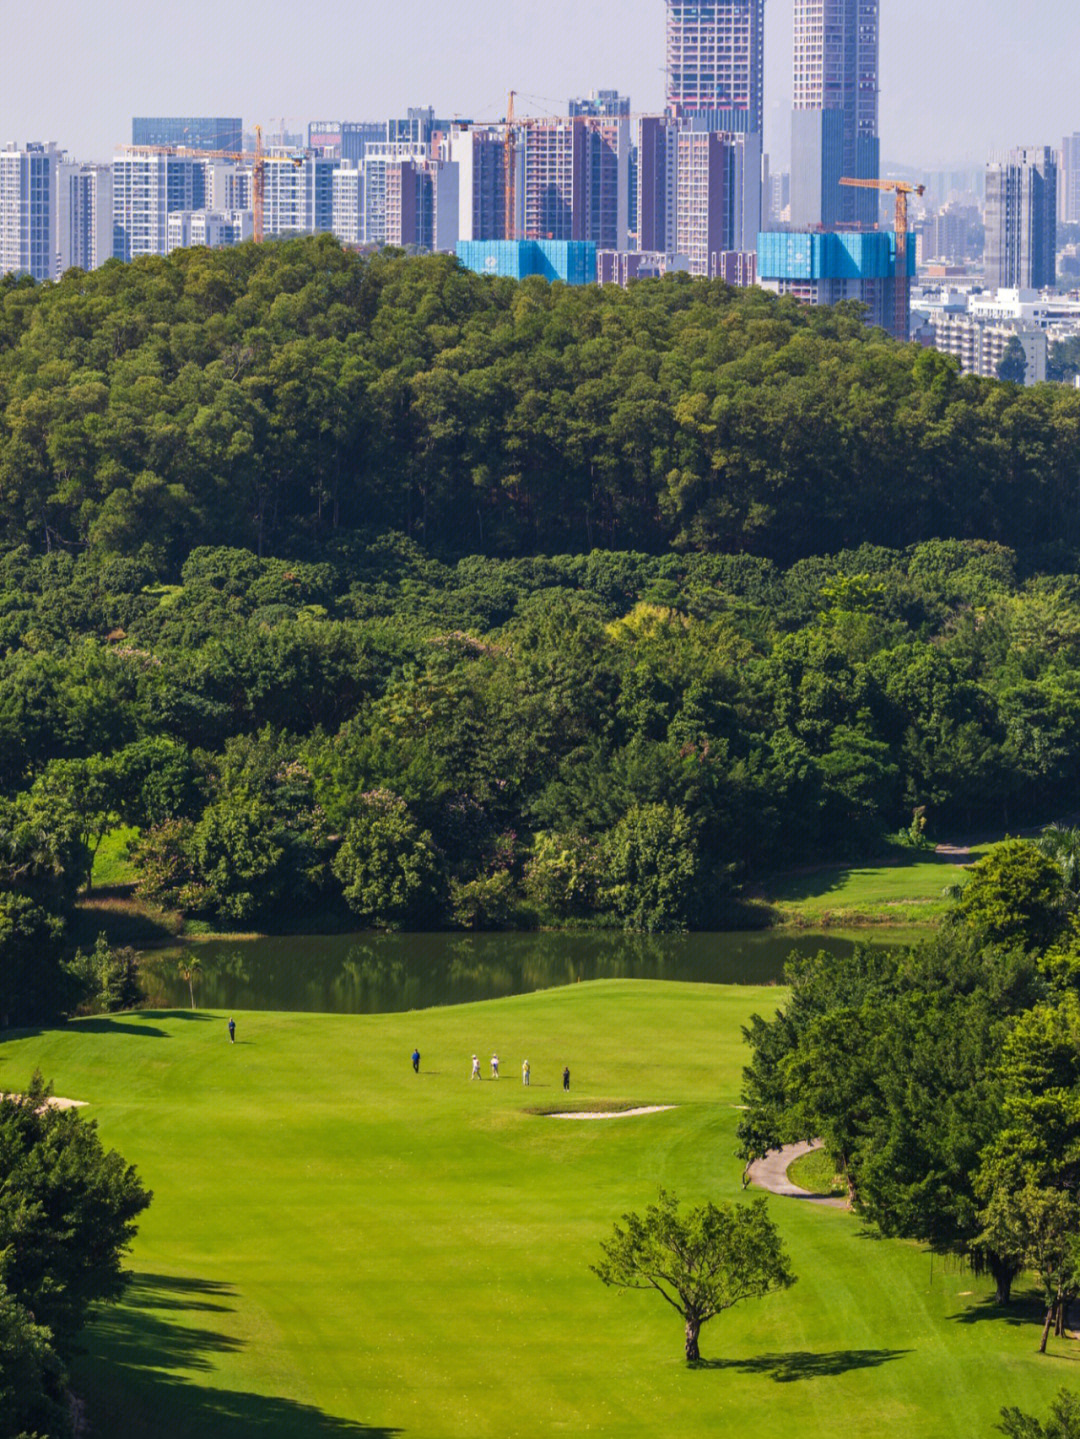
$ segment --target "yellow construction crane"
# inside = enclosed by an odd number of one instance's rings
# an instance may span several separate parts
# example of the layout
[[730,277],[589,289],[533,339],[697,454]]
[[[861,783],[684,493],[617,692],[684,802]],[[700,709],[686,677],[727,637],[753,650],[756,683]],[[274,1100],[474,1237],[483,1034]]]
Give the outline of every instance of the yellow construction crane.
[[184,158],[217,159],[252,163],[252,175],[253,240],[256,244],[264,241],[264,222],[266,166],[272,163],[290,164],[295,168],[300,168],[304,162],[303,156],[294,155],[266,155],[263,149],[262,126],[255,125],[256,146],[254,153],[204,149],[181,146],[157,146],[131,145],[124,147],[127,152],[135,152],[174,155]]
[[921,197],[925,192],[925,186],[909,184],[905,182],[845,177],[838,182],[844,186],[874,189],[880,192],[892,192],[896,194],[895,217],[896,253],[895,305],[894,327],[896,338],[907,340],[909,287],[907,259],[908,221],[908,196],[913,194]]
[[516,155],[515,102],[516,92],[510,89],[508,96],[504,145],[504,232],[508,240],[514,240],[516,236],[516,187],[515,164]]

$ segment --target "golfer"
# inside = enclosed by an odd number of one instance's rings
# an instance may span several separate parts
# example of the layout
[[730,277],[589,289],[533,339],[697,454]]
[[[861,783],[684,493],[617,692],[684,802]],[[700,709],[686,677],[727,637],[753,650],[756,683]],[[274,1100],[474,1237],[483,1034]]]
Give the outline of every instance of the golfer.
[[415,1073],[419,1073],[420,1061],[420,1051],[415,1047],[411,1057],[413,1069]]
[[499,1076],[499,1059],[497,1054],[493,1054],[491,1061],[492,1079],[498,1080]]
[[524,1086],[530,1086],[530,1065],[527,1059],[523,1061],[522,1072],[522,1080]]
[[477,1054],[472,1056],[472,1068],[470,1078],[478,1080],[482,1078],[480,1071],[480,1065]]
[[569,1091],[570,1085],[570,1071],[568,1066],[565,1066],[563,1072],[563,1087],[564,1091]]
[[235,1031],[236,1027],[234,1018],[230,1017],[227,1024],[230,1040],[230,1042],[235,1043]]

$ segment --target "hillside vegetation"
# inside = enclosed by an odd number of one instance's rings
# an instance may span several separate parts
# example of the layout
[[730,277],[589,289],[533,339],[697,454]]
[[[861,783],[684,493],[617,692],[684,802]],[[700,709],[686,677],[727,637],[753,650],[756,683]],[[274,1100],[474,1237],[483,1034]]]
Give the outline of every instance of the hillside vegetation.
[[979,538],[1021,547],[1080,544],[1080,393],[1058,386],[1022,388],[958,376],[953,361],[865,329],[855,308],[804,309],[795,301],[674,275],[627,290],[493,280],[462,271],[450,257],[354,256],[328,237],[217,251],[199,249],[66,275],[56,286],[0,280],[0,524],[11,542],[151,555],[177,568],[193,545],[220,543],[291,554],[356,525],[401,531],[438,553],[508,555],[609,549],[747,551],[783,562],[866,543],[903,546],[936,537]]
[[[501,928],[600,923],[645,931],[730,926],[764,878],[786,868],[881,855],[896,834],[912,864],[878,875],[818,906],[840,910],[896,897],[937,899],[963,872],[921,853],[928,833],[1017,828],[1070,809],[1080,771],[1080,593],[1072,576],[1018,578],[1014,554],[988,544],[930,543],[905,552],[868,548],[780,569],[749,557],[608,555],[441,564],[400,536],[338,549],[317,565],[210,548],[191,552],[175,585],[140,560],[11,552],[0,564],[0,818],[8,945],[13,973],[38,977],[6,987],[9,1017],[37,1018],[37,1003],[61,1001],[41,956],[64,942],[56,929],[98,866],[104,880],[134,882],[144,899],[225,930],[340,926]],[[765,887],[796,911],[821,880]]]
[[104,950],[69,983],[56,975],[74,902],[95,873],[174,915],[215,929],[612,925],[648,931],[737,925],[763,876],[832,860],[878,861],[896,835],[913,846],[981,827],[1000,834],[1072,811],[1080,767],[1080,585],[1077,574],[1080,393],[960,379],[949,362],[867,330],[853,310],[808,311],[766,295],[677,277],[620,291],[486,281],[441,258],[355,257],[326,238],[108,266],[49,286],[0,282],[0,704],[0,957],[9,975],[0,1022],[70,1007],[89,973],[123,973]]

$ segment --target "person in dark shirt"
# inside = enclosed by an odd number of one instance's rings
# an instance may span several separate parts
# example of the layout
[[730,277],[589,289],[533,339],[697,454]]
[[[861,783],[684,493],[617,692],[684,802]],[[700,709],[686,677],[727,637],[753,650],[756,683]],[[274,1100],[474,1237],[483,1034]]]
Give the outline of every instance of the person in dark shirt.
[[415,1073],[419,1073],[420,1061],[420,1051],[415,1047],[411,1057],[412,1061],[412,1065]]
[[570,1071],[568,1066],[565,1066],[563,1072],[563,1087],[564,1091],[568,1091],[570,1087]]
[[234,1018],[230,1017],[228,1021],[228,1029],[230,1040],[230,1042],[235,1043],[235,1031],[236,1027]]

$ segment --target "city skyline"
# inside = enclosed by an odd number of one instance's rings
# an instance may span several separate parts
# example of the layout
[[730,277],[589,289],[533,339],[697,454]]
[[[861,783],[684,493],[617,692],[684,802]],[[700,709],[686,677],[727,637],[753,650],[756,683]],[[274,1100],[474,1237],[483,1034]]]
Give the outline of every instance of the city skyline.
[[[258,26],[197,0],[175,16],[123,0],[100,6],[49,0],[30,13],[24,6],[7,18],[0,67],[0,141],[54,140],[80,161],[107,159],[129,136],[132,115],[241,113],[245,120],[298,128],[308,119],[330,114],[356,120],[403,112],[409,105],[432,103],[439,112],[491,121],[504,114],[507,88],[516,88],[521,111],[556,114],[572,96],[608,86],[630,95],[635,111],[660,110],[664,97],[664,6],[661,0],[595,0],[590,8],[549,0],[544,26],[531,26],[532,9],[477,0],[466,32],[456,12],[400,0],[392,18],[335,0],[324,0],[318,27],[297,27],[293,7],[267,0]],[[1080,125],[1073,59],[1080,36],[1080,14],[1073,0],[1043,0],[1038,33],[1009,0],[979,0],[948,12],[926,0],[885,0],[881,7],[881,127],[883,160],[931,167],[965,161],[983,164],[993,151],[1021,144],[1057,144]],[[793,0],[767,0],[765,8],[765,144],[778,168],[786,163],[791,118]],[[49,46],[51,84],[20,58]],[[327,46],[328,28],[338,21],[347,43]],[[207,47],[208,26],[219,42]]]

